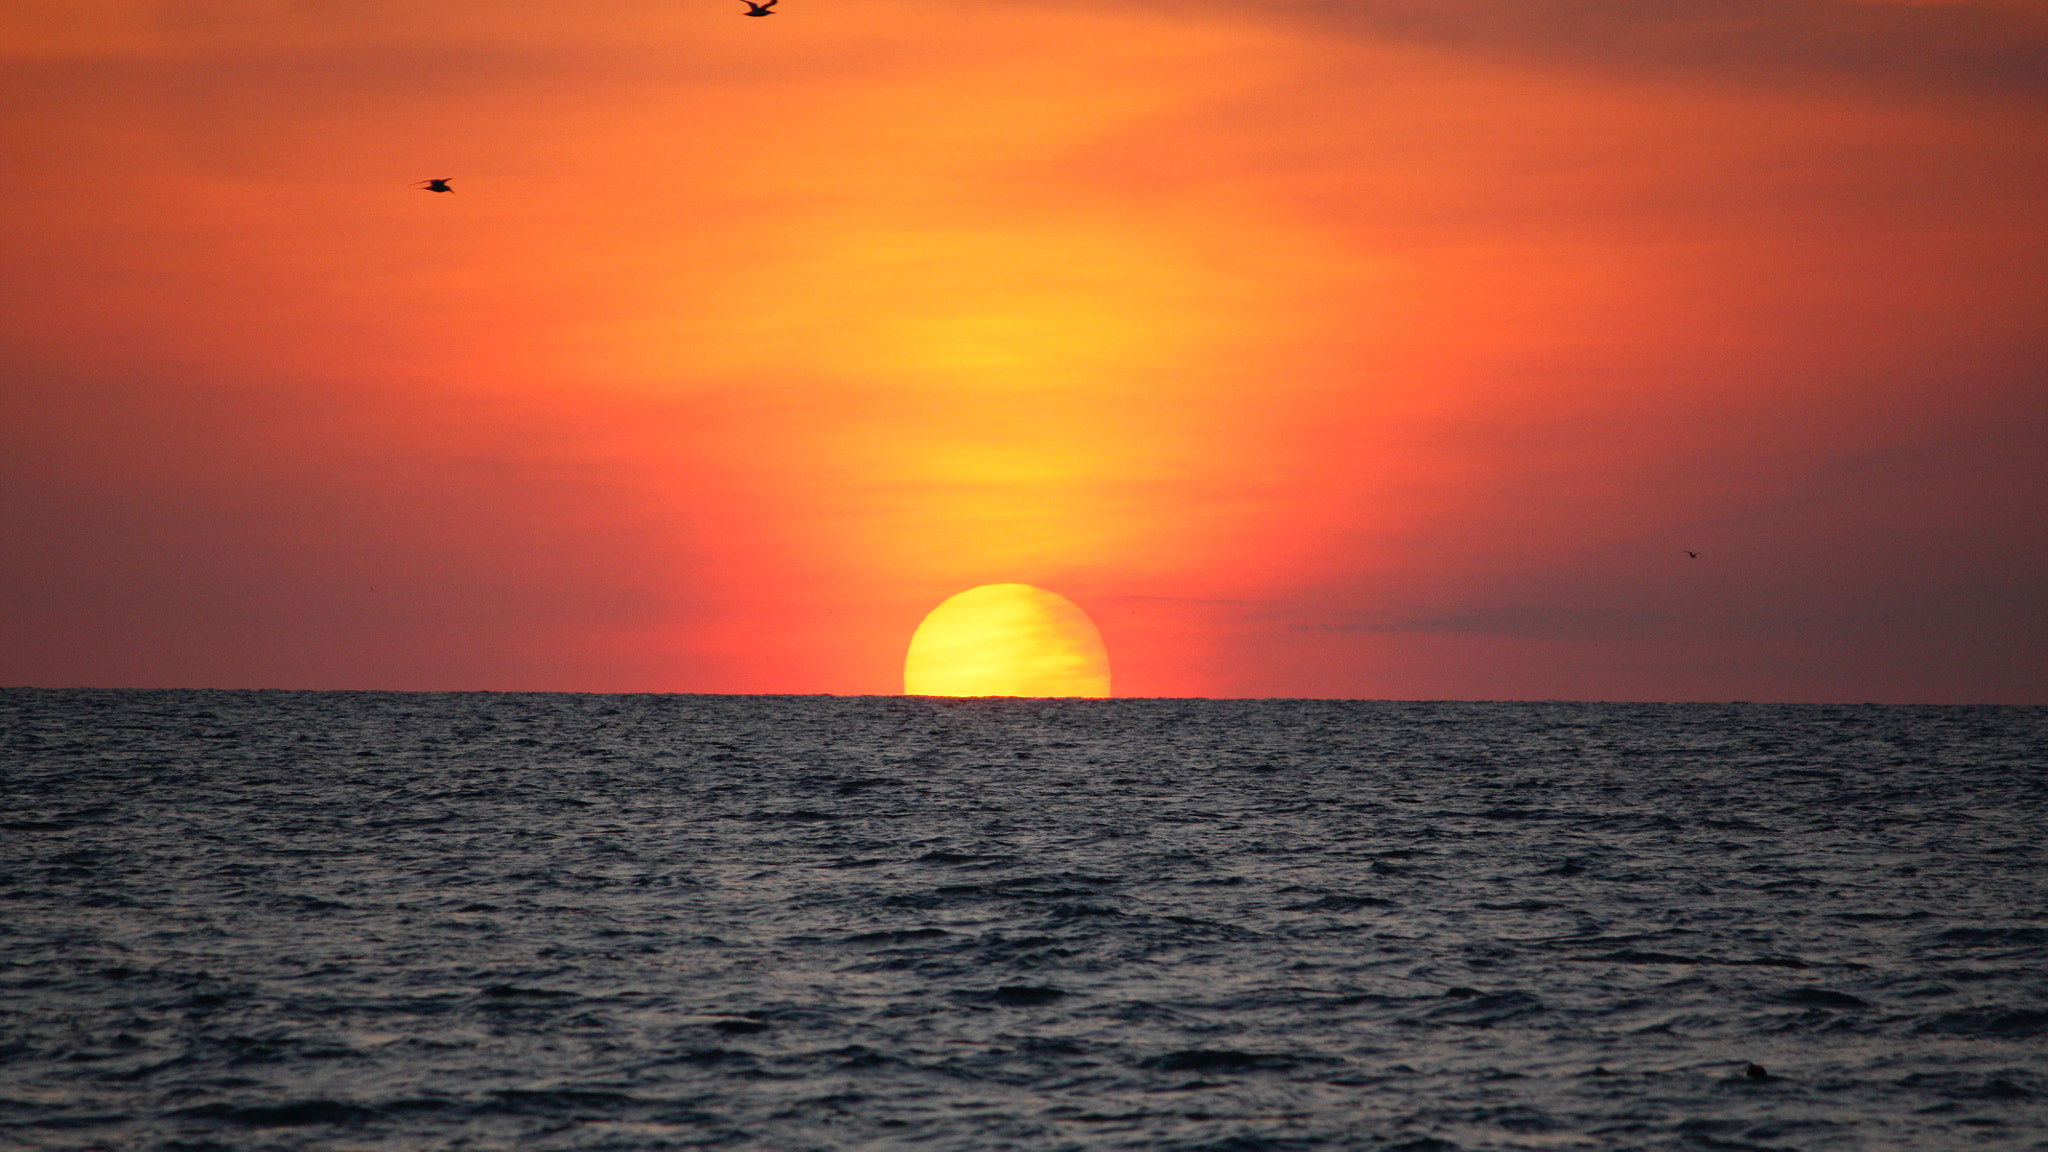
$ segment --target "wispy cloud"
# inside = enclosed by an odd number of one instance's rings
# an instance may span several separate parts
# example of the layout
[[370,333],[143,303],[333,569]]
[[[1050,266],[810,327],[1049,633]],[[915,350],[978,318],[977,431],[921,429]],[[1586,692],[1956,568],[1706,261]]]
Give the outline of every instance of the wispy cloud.
[[1843,81],[1879,88],[1940,90],[2026,100],[2048,91],[2048,7],[2031,0],[1967,0],[1949,3],[1864,3],[1853,0],[1688,0],[1684,3],[1616,2],[1609,0],[1301,0],[1257,5],[1259,9],[1372,37],[1394,39],[1502,59],[1641,76],[1664,74],[1726,84]]
[[1590,642],[1627,641],[1661,638],[1674,634],[1676,621],[1668,614],[1596,608],[1526,605],[1469,609],[1441,615],[1291,625],[1305,631],[1385,633],[1433,633]]

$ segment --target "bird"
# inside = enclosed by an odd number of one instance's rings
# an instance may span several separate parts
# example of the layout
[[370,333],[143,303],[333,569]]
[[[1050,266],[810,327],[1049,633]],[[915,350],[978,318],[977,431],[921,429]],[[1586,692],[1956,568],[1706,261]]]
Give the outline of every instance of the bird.
[[1691,558],[1697,559],[1699,554],[1695,551],[1689,550],[1685,550],[1687,555]]
[[449,186],[451,178],[434,178],[415,182],[415,186],[424,185],[423,190],[431,192],[446,192],[451,194],[454,190]]
[[778,0],[767,0],[763,3],[757,3],[753,0],[741,0],[747,4],[748,11],[743,14],[748,17],[762,17],[775,15],[770,11]]
[[1762,1065],[1752,1062],[1747,1064],[1744,1074],[1746,1078],[1754,1080],[1768,1080],[1774,1078]]

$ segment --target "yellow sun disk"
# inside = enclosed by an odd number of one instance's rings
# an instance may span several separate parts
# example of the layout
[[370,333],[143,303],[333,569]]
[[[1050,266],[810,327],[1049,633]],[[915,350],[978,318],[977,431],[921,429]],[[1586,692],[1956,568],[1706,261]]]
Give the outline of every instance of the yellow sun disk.
[[1110,696],[1110,666],[1100,634],[1086,613],[1062,596],[1028,585],[1012,583],[980,586],[952,596],[930,612],[913,635],[905,661],[904,690],[907,695],[958,696],[1101,697]]

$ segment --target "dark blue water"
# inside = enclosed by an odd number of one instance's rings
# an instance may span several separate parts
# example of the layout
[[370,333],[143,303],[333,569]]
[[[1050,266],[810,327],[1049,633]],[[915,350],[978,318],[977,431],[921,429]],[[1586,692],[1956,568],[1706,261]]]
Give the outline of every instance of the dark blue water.
[[1961,708],[65,691],[0,691],[0,1145],[73,1149],[863,1149],[1912,1149],[2048,1147],[2047,709]]

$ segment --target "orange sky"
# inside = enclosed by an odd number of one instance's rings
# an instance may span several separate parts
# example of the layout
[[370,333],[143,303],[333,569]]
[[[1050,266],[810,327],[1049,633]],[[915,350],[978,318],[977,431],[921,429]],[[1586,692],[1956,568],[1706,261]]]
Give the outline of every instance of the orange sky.
[[[783,0],[774,19],[739,19],[739,0],[0,0],[0,209],[0,684],[894,693],[910,633],[932,605],[973,584],[1025,581],[1069,596],[1099,622],[1121,695],[2048,702],[2048,3],[1731,0],[1589,7],[1561,0],[1054,3]],[[446,175],[454,196],[408,187]]]

